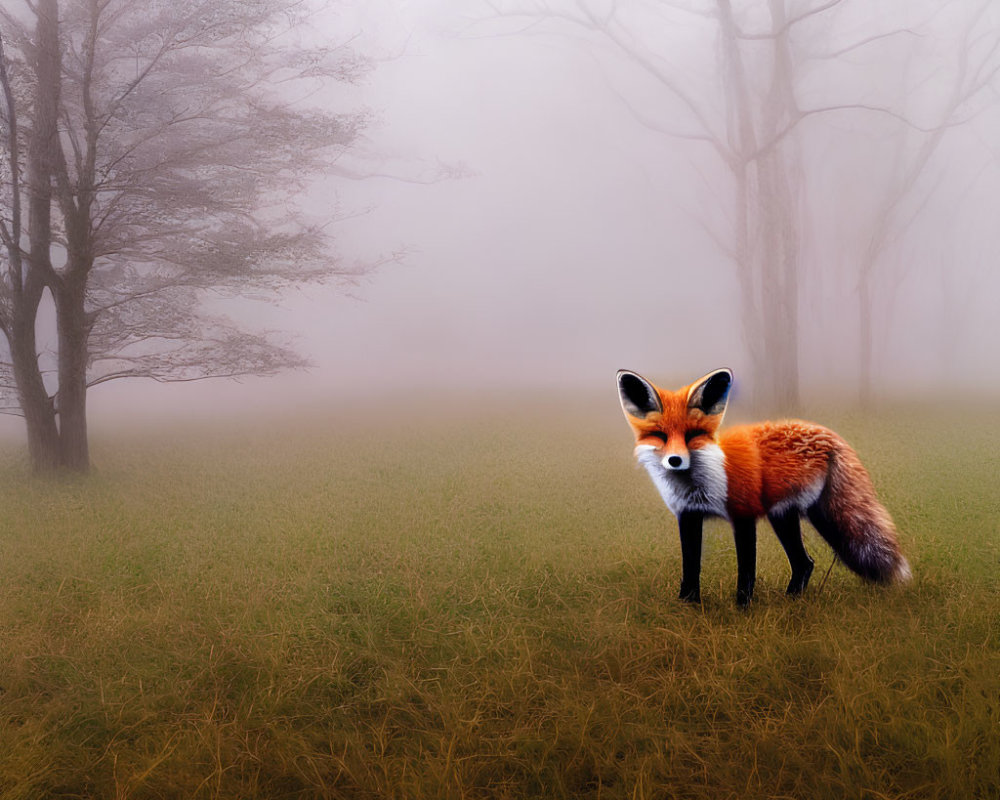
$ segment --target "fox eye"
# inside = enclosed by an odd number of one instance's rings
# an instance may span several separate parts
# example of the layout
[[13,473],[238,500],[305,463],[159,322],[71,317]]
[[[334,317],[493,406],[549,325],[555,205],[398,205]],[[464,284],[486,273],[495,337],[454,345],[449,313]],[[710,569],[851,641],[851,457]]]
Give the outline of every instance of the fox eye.
[[667,435],[660,431],[653,431],[648,433],[644,434],[643,438],[654,438],[664,443],[666,443],[668,439]]
[[689,443],[696,438],[708,435],[706,431],[699,429],[695,429],[685,432],[685,442]]

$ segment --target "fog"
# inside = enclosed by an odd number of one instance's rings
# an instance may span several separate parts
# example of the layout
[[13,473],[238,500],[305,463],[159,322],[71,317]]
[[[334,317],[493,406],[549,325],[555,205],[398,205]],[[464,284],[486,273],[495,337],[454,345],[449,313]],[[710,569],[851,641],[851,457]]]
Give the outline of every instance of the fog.
[[[319,178],[308,198],[317,215],[338,207],[346,216],[335,227],[339,258],[372,262],[401,252],[355,284],[289,292],[280,305],[251,302],[231,312],[263,328],[287,330],[315,367],[274,378],[165,385],[119,380],[93,389],[88,406],[96,422],[267,411],[408,394],[445,400],[456,392],[500,395],[528,390],[614,395],[612,374],[623,366],[664,382],[688,381],[718,366],[731,366],[748,397],[758,379],[742,322],[737,270],[722,241],[732,220],[731,178],[698,133],[688,107],[599,36],[558,20],[504,17],[484,3],[384,1],[341,6],[331,23],[356,29],[353,45],[379,62],[360,85],[331,92],[329,102],[372,108],[377,120],[345,167],[370,178]],[[893,103],[894,115],[860,109],[811,115],[795,127],[797,205],[801,243],[797,347],[804,402],[855,402],[858,389],[858,264],[899,153],[918,153],[948,92],[965,20],[984,4],[962,0],[933,13],[933,4],[846,2],[810,22],[817,48],[827,53],[867,38],[883,38],[835,59],[806,59],[797,84],[801,106]],[[993,84],[961,106],[896,211],[879,263],[874,293],[873,366],[875,389],[883,396],[920,396],[952,389],[974,395],[1000,386],[1000,326],[996,321],[1000,116],[996,103],[998,9],[989,6],[978,20],[971,61]],[[658,64],[703,104],[711,124],[726,122],[713,20],[683,12],[660,18],[653,6],[637,3],[620,27],[645,46],[663,42]],[[921,36],[886,33],[920,23]],[[750,26],[759,16],[744,2],[742,20]],[[607,13],[614,4],[591,2],[594,12]]]

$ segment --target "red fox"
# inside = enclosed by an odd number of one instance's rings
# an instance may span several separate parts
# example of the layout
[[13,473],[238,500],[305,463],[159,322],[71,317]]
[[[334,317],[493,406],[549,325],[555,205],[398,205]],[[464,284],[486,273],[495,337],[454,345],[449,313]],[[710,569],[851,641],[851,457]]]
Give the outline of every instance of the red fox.
[[720,369],[675,392],[662,390],[634,372],[620,369],[617,378],[621,406],[636,438],[635,454],[679,523],[682,558],[681,599],[700,603],[700,570],[703,518],[709,514],[728,519],[733,526],[738,568],[736,599],[741,607],[750,604],[756,579],[756,520],[766,514],[788,558],[792,574],[786,592],[795,596],[805,590],[815,565],[803,546],[799,520],[803,513],[848,567],[869,582],[888,583],[908,580],[911,568],[900,551],[894,524],[875,494],[869,475],[850,446],[834,432],[818,425],[795,420],[741,426],[718,433],[726,408],[733,378],[729,369]]

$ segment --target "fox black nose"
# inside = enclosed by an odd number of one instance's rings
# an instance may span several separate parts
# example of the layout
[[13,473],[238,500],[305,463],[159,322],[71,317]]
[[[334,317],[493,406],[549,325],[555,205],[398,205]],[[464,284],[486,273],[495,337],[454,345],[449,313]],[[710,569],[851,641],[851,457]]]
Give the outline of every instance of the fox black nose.
[[672,455],[668,457],[668,462],[671,467],[677,468],[681,466],[683,462],[683,460],[680,456],[676,455]]

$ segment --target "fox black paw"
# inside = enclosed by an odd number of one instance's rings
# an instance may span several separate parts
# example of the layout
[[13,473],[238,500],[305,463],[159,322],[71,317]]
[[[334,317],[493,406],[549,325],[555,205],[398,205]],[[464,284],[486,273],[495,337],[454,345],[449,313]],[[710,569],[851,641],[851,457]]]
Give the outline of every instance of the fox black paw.
[[814,568],[814,563],[811,559],[804,568],[798,572],[793,574],[786,590],[786,594],[794,596],[802,594],[805,590],[808,584]]
[[679,593],[679,599],[683,601],[696,604],[701,602],[700,597],[700,586],[689,587],[682,584]]

